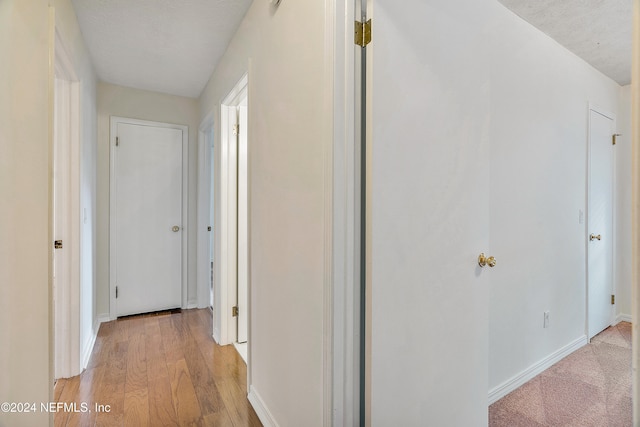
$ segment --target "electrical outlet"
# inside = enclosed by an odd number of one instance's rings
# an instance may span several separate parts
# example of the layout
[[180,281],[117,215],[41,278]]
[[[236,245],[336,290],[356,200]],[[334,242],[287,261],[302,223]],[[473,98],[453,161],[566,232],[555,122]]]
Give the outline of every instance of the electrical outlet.
[[545,311],[544,313],[544,317],[543,328],[548,328],[549,326],[549,316],[550,312],[549,311]]

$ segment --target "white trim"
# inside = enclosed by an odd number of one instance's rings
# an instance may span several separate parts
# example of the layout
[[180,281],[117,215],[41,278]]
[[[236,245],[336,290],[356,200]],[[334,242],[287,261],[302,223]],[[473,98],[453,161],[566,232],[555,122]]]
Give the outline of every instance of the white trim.
[[97,337],[101,323],[110,321],[110,317],[107,313],[97,316],[93,324],[92,331],[84,347],[82,355],[82,362],[81,366],[83,370],[86,369],[90,360]]
[[331,414],[325,418],[325,425],[344,427],[359,425],[359,342],[360,330],[359,326],[360,308],[359,252],[360,210],[359,127],[355,125],[359,119],[356,109],[359,102],[356,80],[359,76],[356,58],[359,53],[353,41],[352,27],[359,4],[346,0],[336,0],[334,10],[326,10],[333,29],[328,24],[327,32],[333,33],[332,45],[333,67],[333,80],[328,87],[333,87],[333,98],[329,107],[333,109],[333,139],[328,177],[332,181],[329,194],[330,200],[326,202],[331,208],[326,226],[331,239],[325,244],[331,252],[325,266],[325,274],[331,282],[329,290],[325,290],[325,317],[330,315],[331,329],[327,326],[325,334],[325,359],[330,359],[330,363],[325,364],[325,386],[327,403],[325,409],[330,405]]
[[617,315],[613,324],[614,326],[621,322],[626,322],[633,323],[632,315],[628,314],[622,314],[622,313]]
[[[229,125],[232,115],[236,115],[236,107],[248,93],[248,74],[246,72],[220,104],[220,142],[219,147],[220,161],[215,164],[220,166],[214,171],[220,178],[220,215],[218,232],[214,234],[214,239],[220,239],[221,251],[214,251],[214,265],[219,266],[221,282],[214,281],[214,287],[218,292],[219,298],[214,298],[214,313],[219,313],[220,323],[214,322],[214,337],[217,330],[220,345],[232,344],[237,338],[237,323],[232,315],[232,308],[237,302],[237,235],[229,230],[237,230],[237,179],[229,179],[230,176],[237,176],[237,148],[235,143],[231,143],[232,133]],[[249,282],[248,287],[249,296],[251,286]],[[248,248],[250,253],[250,235]],[[252,145],[249,138],[248,146]]]
[[[110,116],[110,134],[109,138],[110,144],[110,188],[114,188],[115,170],[115,159],[117,124],[122,123],[138,125],[177,129],[182,131],[182,231],[182,259],[181,266],[182,280],[181,287],[182,293],[181,308],[188,309],[188,237],[189,233],[188,184],[189,177],[188,132],[188,126],[169,123],[135,119],[116,116]],[[110,302],[110,319],[114,321],[117,317],[116,308],[115,288],[116,284],[113,280],[115,276],[115,245],[110,244],[109,278]],[[116,195],[114,191],[110,191],[110,224],[112,224],[116,214],[115,207],[115,199]],[[113,242],[115,238],[115,227],[110,227],[109,241]]]
[[248,400],[252,405],[258,417],[262,423],[264,427],[279,427],[279,424],[275,420],[273,416],[270,412],[254,386],[251,386],[248,396]]
[[[54,288],[54,378],[65,378],[77,375],[82,371],[80,312],[81,265],[80,170],[80,85],[77,79],[72,60],[59,33],[56,28],[55,33],[55,60],[54,85],[55,89],[54,112],[54,164],[55,174],[54,183],[55,205],[62,205],[61,209],[54,207],[54,239],[63,239],[63,248],[59,254],[60,259],[56,261],[56,269],[60,269]],[[64,279],[59,280],[61,271]]]
[[570,354],[582,347],[588,343],[587,336],[583,335],[577,339],[541,360],[531,366],[515,376],[489,391],[488,399],[490,405],[518,388],[544,371]]

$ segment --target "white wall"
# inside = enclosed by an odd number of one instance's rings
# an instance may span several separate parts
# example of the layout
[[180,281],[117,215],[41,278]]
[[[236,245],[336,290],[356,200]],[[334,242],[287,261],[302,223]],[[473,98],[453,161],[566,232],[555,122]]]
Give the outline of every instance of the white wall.
[[615,195],[616,199],[616,245],[615,249],[616,287],[616,313],[619,319],[629,320],[632,312],[631,294],[632,278],[631,205],[632,201],[631,176],[632,141],[631,132],[631,85],[620,87],[620,92],[617,119],[617,132],[622,135],[618,137],[615,150],[616,160],[616,175],[617,191]]
[[[253,402],[261,401],[257,410],[264,420],[270,417],[281,426],[319,426],[323,424],[323,354],[324,350],[323,309],[323,286],[327,278],[324,268],[326,220],[324,214],[328,192],[324,171],[325,151],[331,142],[331,112],[323,103],[331,93],[331,88],[325,88],[324,2],[304,1],[283,1],[277,9],[264,0],[254,2],[200,98],[202,120],[213,111],[214,117],[215,141],[220,141],[220,103],[245,73],[249,72],[249,151],[250,304],[249,369],[250,395]],[[220,230],[220,144],[216,143],[215,188],[216,230]],[[217,232],[214,253],[220,254],[220,240]],[[220,269],[216,268],[215,281],[220,285]]]
[[[51,168],[49,129],[48,125],[51,108],[48,92],[49,76],[48,66],[49,26],[47,0],[5,0],[0,3],[0,56],[2,63],[0,70],[0,142],[2,149],[0,160],[0,194],[3,201],[0,205],[0,298],[0,402],[49,401],[53,373],[49,358],[52,333],[50,328],[51,310],[49,266],[50,262],[49,175]],[[0,412],[0,426],[18,426],[47,425],[47,414],[34,414],[30,416]]]
[[[54,42],[54,21],[70,54],[81,84],[81,206],[88,208],[88,220],[81,230],[82,255],[81,298],[82,340],[87,339],[91,334],[93,311],[93,229],[94,193],[92,167],[95,143],[95,77],[70,2],[66,0],[8,0],[0,2],[0,55],[3,65],[0,70],[0,141],[3,151],[0,161],[0,194],[4,202],[0,206],[0,242],[0,284],[0,372],[0,402],[47,402],[52,400],[53,373],[52,356],[53,333],[50,272],[51,250],[51,131],[53,108],[51,85],[54,70],[49,68],[50,50]],[[0,426],[20,426],[47,425],[50,419],[45,412],[27,415],[0,413]],[[55,7],[55,20],[49,21],[49,4]]]
[[56,28],[71,58],[76,75],[80,83],[80,217],[81,222],[80,235],[80,299],[79,303],[80,315],[80,360],[90,353],[97,330],[95,293],[96,287],[96,243],[95,239],[96,225],[96,85],[96,77],[89,53],[84,43],[73,7],[70,0],[55,0],[55,14]]
[[109,317],[109,207],[109,159],[110,155],[109,142],[110,116],[116,116],[185,125],[189,126],[189,152],[188,219],[189,223],[188,236],[189,241],[188,252],[188,294],[187,301],[190,306],[195,306],[197,300],[196,289],[196,217],[197,177],[198,103],[196,99],[170,95],[113,85],[102,82],[97,87],[98,146],[97,151],[97,214],[97,311],[100,316]]
[[[490,202],[491,206],[491,252],[500,260],[491,280],[489,343],[489,385],[491,389],[510,379],[536,363],[584,336],[586,309],[586,228],[579,221],[579,211],[586,212],[588,104],[592,103],[614,114],[618,108],[618,85],[496,2],[494,30],[490,39],[493,55],[489,59],[492,65],[491,158]],[[550,328],[543,328],[543,312],[550,310]]]

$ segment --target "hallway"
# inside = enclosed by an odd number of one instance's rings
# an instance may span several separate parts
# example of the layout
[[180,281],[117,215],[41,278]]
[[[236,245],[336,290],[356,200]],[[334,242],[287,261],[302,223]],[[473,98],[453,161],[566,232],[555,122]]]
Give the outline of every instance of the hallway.
[[[180,425],[211,426],[262,426],[246,397],[246,365],[232,346],[219,347],[211,337],[211,317],[209,309],[185,310],[179,313],[129,317],[101,324],[91,359],[87,368],[80,376],[59,380],[55,388],[55,401],[60,402],[76,402],[77,411],[59,412],[55,418],[55,426],[176,426]],[[83,401],[91,411],[81,412]],[[96,405],[102,405],[103,412],[96,410]]]

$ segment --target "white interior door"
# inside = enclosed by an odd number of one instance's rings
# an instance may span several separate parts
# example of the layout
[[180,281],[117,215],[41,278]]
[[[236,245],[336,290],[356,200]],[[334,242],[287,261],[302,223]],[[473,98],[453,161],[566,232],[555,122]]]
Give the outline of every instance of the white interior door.
[[246,96],[238,107],[238,194],[238,255],[237,259],[238,265],[238,281],[237,294],[238,316],[237,320],[238,324],[237,342],[242,343],[247,342],[248,322],[248,206],[248,175],[247,152],[247,125],[248,121],[247,110],[247,101]]
[[401,7],[394,0],[370,0],[368,14],[373,21],[373,40],[366,50],[369,63],[368,84],[370,154],[370,204],[369,222],[371,319],[370,335],[370,418],[372,426],[479,426],[487,424],[488,362],[488,296],[487,281],[492,272],[490,268],[480,268],[477,262],[480,251],[489,256],[489,150],[488,127],[490,115],[489,78],[487,40],[478,34],[488,34],[487,2],[475,0],[404,1]]
[[612,118],[590,108],[589,127],[589,193],[587,242],[588,264],[588,329],[589,339],[609,326],[612,320],[613,308],[611,301],[613,290],[613,193],[614,163],[612,137],[614,130],[614,123]]
[[180,307],[182,299],[182,248],[183,134],[184,130],[172,128],[121,122],[116,125],[117,145],[112,152],[113,169],[112,188],[114,196],[112,210],[112,281],[117,288],[116,315],[120,316]]

